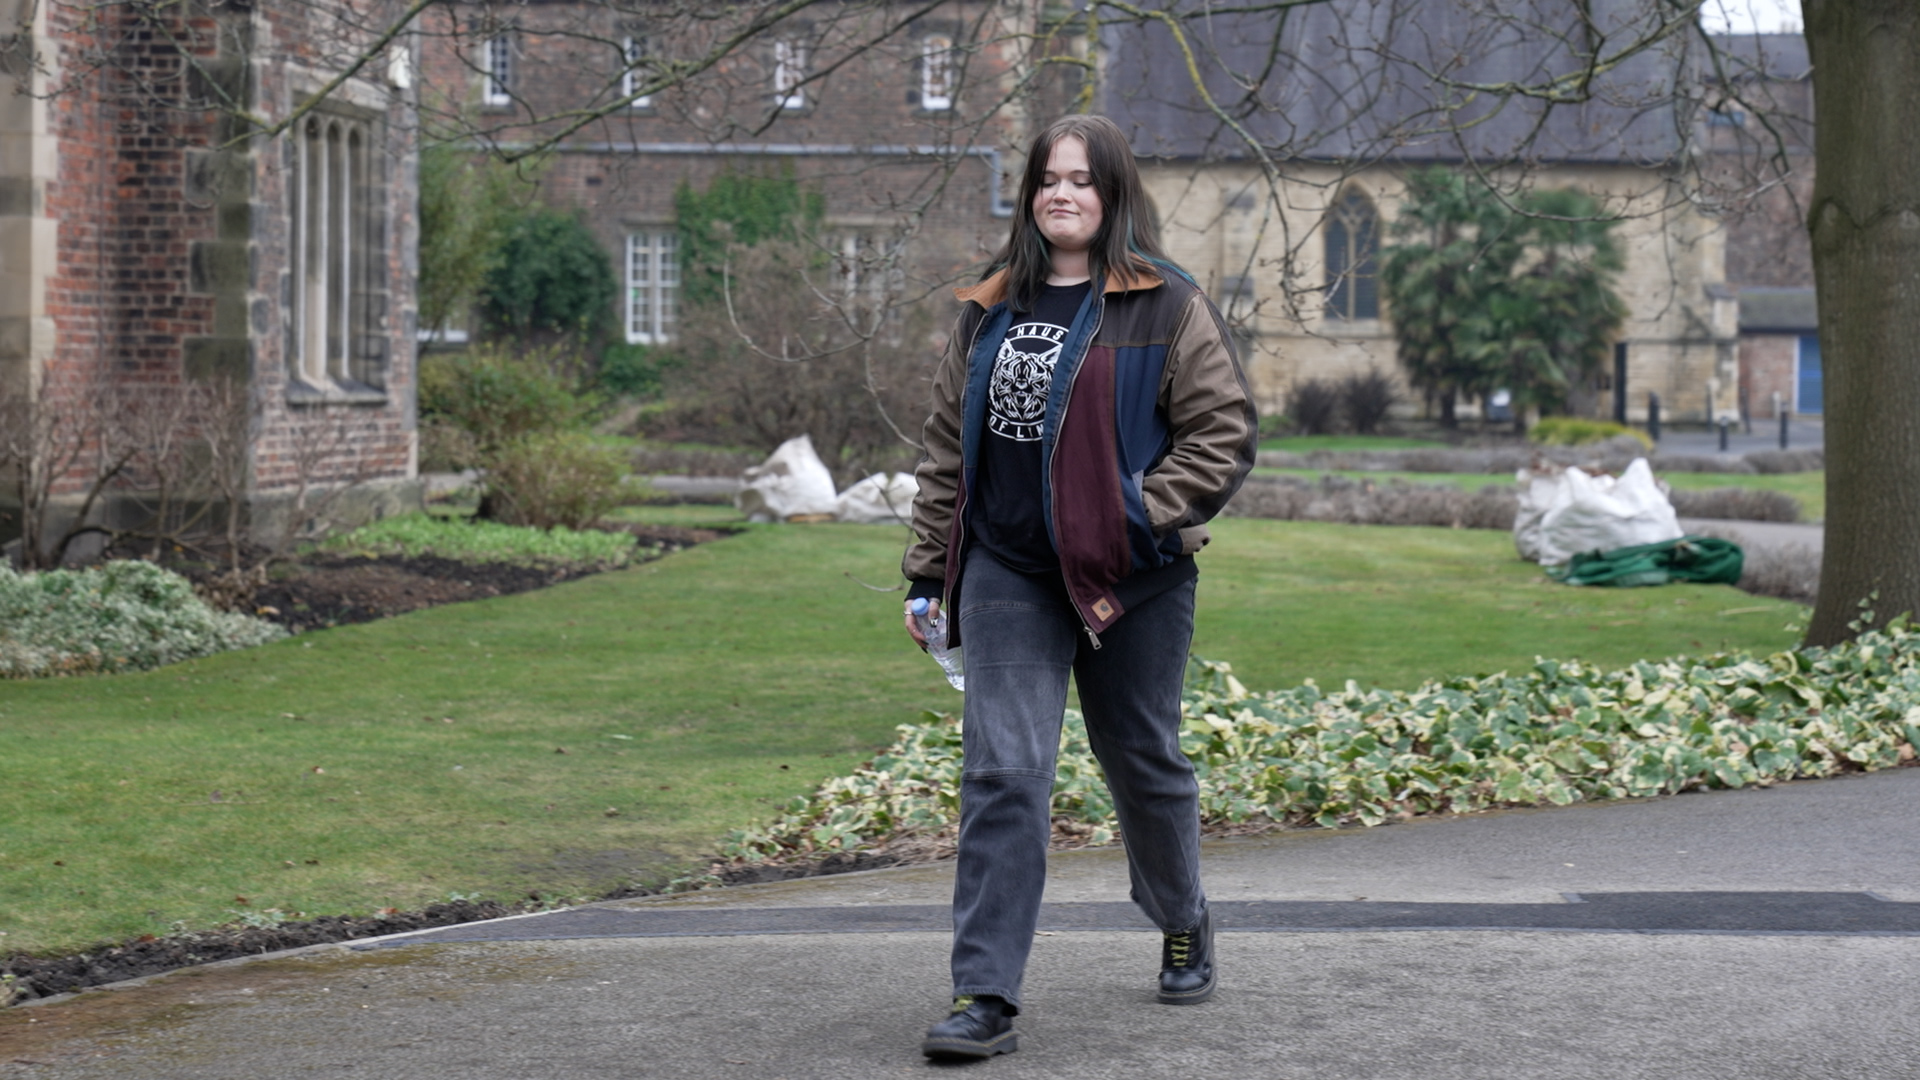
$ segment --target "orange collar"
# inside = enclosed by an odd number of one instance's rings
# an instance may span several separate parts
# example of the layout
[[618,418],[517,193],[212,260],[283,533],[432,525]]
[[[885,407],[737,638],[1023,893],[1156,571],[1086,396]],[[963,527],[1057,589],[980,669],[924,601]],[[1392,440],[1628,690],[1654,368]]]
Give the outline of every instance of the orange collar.
[[[1005,300],[1007,271],[1003,268],[976,284],[968,287],[958,287],[953,290],[955,297],[962,302],[973,301],[988,309]],[[1102,291],[1107,294],[1156,288],[1164,283],[1161,277],[1152,272],[1124,269],[1109,276]]]

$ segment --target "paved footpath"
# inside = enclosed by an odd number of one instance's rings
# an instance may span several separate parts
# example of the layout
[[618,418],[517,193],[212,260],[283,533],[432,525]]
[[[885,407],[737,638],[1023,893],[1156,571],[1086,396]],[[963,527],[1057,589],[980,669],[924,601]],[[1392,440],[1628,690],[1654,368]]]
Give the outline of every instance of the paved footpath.
[[[1221,921],[1222,990],[1211,1004],[1161,1007],[1149,995],[1159,942],[1127,904],[1124,861],[1113,851],[1058,855],[1029,975],[1019,1053],[960,1069],[1001,1078],[1159,1077],[1440,1080],[1920,1078],[1920,769],[1659,800],[1495,813],[1365,830],[1296,832],[1208,845],[1207,881]],[[578,1077],[849,1078],[945,1074],[916,1054],[919,1035],[944,1009],[948,865],[588,907],[187,971],[70,1000],[0,1012],[0,1077],[227,1080],[299,1077],[475,1080]]]

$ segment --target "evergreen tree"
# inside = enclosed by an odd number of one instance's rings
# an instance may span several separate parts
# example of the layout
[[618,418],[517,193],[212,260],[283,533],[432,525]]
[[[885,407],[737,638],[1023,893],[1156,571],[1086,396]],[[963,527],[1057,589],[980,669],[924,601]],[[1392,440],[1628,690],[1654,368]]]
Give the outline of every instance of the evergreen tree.
[[1562,409],[1575,385],[1599,372],[1626,310],[1611,285],[1624,263],[1598,202],[1573,190],[1535,191],[1505,201],[1478,181],[1451,170],[1432,167],[1409,176],[1408,199],[1389,232],[1394,242],[1382,263],[1381,277],[1397,339],[1398,355],[1413,387],[1439,400],[1443,422],[1452,425],[1457,397],[1484,397],[1501,388],[1511,391],[1516,405]]

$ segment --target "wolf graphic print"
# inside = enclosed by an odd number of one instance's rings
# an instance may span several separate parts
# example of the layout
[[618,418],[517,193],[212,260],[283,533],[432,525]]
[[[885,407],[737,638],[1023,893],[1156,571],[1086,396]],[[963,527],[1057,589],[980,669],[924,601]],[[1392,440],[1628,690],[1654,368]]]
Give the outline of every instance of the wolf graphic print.
[[991,431],[1003,437],[1022,442],[1038,441],[1054,368],[1059,358],[1069,328],[1040,322],[1028,322],[1011,327],[1000,345],[989,386],[988,421]]

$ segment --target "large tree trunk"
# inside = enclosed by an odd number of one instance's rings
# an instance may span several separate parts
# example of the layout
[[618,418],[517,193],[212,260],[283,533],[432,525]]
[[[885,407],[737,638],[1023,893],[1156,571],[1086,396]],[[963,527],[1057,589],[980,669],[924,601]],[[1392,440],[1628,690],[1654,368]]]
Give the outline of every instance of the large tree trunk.
[[1816,180],[1809,216],[1825,382],[1827,517],[1820,589],[1807,643],[1824,646],[1850,638],[1864,599],[1882,623],[1900,612],[1920,613],[1920,131],[1913,111],[1920,106],[1920,4],[1912,0],[1804,0],[1806,35],[1816,74]]

